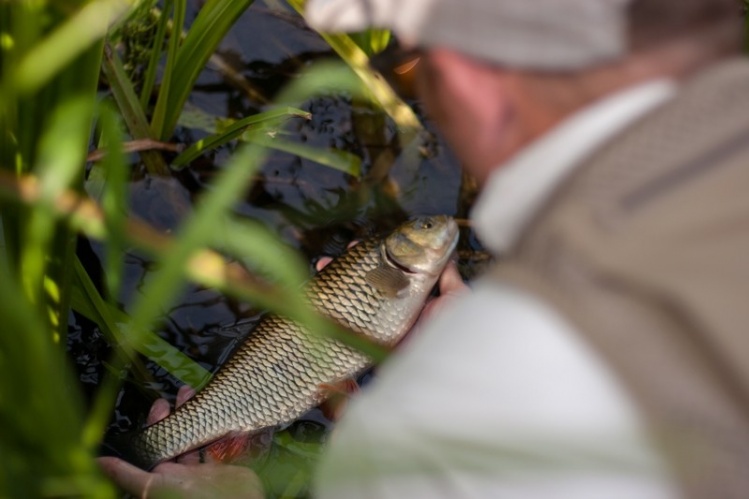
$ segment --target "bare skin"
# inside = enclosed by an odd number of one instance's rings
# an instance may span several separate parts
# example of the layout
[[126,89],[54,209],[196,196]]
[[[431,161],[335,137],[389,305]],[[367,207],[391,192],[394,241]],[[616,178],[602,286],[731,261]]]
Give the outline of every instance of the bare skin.
[[[249,468],[215,463],[200,464],[198,452],[182,455],[177,461],[161,463],[150,472],[145,471],[115,457],[102,457],[97,459],[103,472],[125,491],[137,497],[152,499],[181,497],[179,498],[196,499],[222,497],[241,497],[251,499],[264,497],[260,480]],[[159,399],[152,405],[148,418],[148,424],[153,424],[169,415],[170,409],[168,402],[164,399]],[[182,386],[177,397],[177,406],[181,405],[195,393],[188,386]]]
[[424,52],[415,75],[416,92],[431,117],[460,160],[462,168],[474,176],[482,186],[490,175],[516,154],[565,119],[594,101],[628,87],[658,78],[681,79],[718,57],[736,50],[731,28],[720,26],[652,47],[642,47],[614,62],[574,72],[537,72],[490,65],[451,49],[438,46]]
[[[264,497],[261,482],[255,473],[247,467],[222,464],[211,461],[210,453],[205,455],[206,463],[200,463],[199,452],[192,452],[178,457],[176,461],[161,463],[150,472],[140,469],[125,461],[115,457],[102,457],[97,459],[102,471],[124,490],[137,497],[153,499],[178,497],[184,499],[193,499],[235,497],[254,499]],[[450,262],[439,281],[440,296],[430,301],[425,308],[409,336],[419,329],[420,324],[437,310],[469,289],[462,280],[454,262]],[[147,419],[147,424],[153,424],[170,415],[169,403],[164,399],[157,399],[152,406]],[[184,385],[179,391],[177,397],[177,408],[194,395],[194,391]],[[325,267],[333,258],[323,257],[315,264],[318,271]],[[339,415],[345,410],[345,398],[341,403],[340,396],[334,413]]]

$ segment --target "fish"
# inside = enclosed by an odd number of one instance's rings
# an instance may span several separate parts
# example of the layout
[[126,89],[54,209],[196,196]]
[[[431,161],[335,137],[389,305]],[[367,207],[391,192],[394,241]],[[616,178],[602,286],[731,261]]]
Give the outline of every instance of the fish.
[[[310,334],[299,324],[280,316],[270,314],[265,316],[247,338],[220,368],[202,390],[164,419],[135,433],[125,433],[110,441],[119,456],[147,471],[160,463],[217,441],[227,436],[257,432],[291,422],[323,402],[330,393],[328,388],[356,376],[372,364],[371,358],[340,341]],[[305,287],[305,297],[317,311],[343,327],[382,345],[396,345],[413,326],[453,252],[458,240],[458,226],[450,216],[420,216],[399,226],[388,235],[361,241],[334,260],[313,277]]]

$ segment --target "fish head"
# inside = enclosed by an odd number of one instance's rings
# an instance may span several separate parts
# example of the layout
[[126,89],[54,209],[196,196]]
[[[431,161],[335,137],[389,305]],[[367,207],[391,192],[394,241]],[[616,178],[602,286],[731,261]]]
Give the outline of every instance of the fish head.
[[386,260],[393,266],[411,274],[433,277],[438,276],[444,268],[458,241],[458,226],[452,217],[440,215],[438,216],[424,216],[413,219],[401,225],[385,239],[384,250]]

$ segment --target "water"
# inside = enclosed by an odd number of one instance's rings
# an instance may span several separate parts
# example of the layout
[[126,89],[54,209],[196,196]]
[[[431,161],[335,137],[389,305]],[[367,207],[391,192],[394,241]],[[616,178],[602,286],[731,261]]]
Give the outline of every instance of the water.
[[[390,228],[416,214],[446,214],[464,216],[469,201],[461,191],[461,176],[455,159],[436,135],[429,135],[416,161],[396,160],[387,179],[369,188],[345,173],[284,153],[274,151],[236,211],[237,215],[261,221],[308,257],[311,274],[318,256],[340,254],[349,241]],[[325,43],[289,11],[279,13],[258,1],[245,13],[219,49],[224,62],[248,80],[243,89],[230,83],[215,69],[204,70],[189,103],[211,114],[239,118],[261,111],[282,84],[310,61],[333,55]],[[240,303],[211,290],[192,285],[185,289],[178,303],[167,312],[159,335],[212,372],[248,329],[232,327],[238,323],[251,324],[260,317],[250,304]],[[286,127],[291,139],[321,147],[335,147],[361,156],[365,175],[376,156],[390,148],[397,154],[394,125],[379,112],[352,104],[347,97],[329,96],[306,103],[305,109],[312,113],[312,120],[292,119]],[[234,145],[230,144],[195,160],[188,168],[170,178],[151,178],[135,165],[130,196],[133,213],[162,231],[173,231],[190,211],[196,199],[231,156]],[[316,409],[277,438],[266,460],[275,461],[274,476],[281,470],[282,474],[265,482],[271,496],[281,492],[288,481],[303,482],[308,478],[310,458],[305,443],[323,441],[332,423]],[[127,380],[119,394],[109,431],[124,431],[141,425],[154,398],[165,397],[173,402],[179,383],[157,365],[143,360],[148,377],[141,381]],[[77,315],[70,319],[69,348],[86,394],[93,394],[104,373],[109,349],[94,324]],[[153,269],[152,261],[140,254],[131,254],[126,257],[124,282],[119,300],[126,312]],[[100,274],[101,248],[97,243],[81,240],[78,251],[95,281]],[[174,140],[189,143],[206,135],[199,130],[179,128]],[[476,248],[475,240],[463,236],[463,247]],[[307,487],[303,484],[293,495],[304,496]],[[417,113],[423,117],[419,104],[414,103]],[[432,125],[425,119],[427,131]]]

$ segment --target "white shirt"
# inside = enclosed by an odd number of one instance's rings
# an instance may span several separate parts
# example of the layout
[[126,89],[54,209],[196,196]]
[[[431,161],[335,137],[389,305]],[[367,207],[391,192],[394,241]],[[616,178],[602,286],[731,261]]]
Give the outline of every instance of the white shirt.
[[[477,281],[473,292],[461,298],[431,321],[380,369],[378,378],[353,400],[337,428],[318,471],[316,490],[318,498],[486,498],[500,497],[545,498],[676,498],[675,486],[657,452],[651,446],[632,400],[606,365],[562,316],[535,296],[494,280]],[[577,113],[493,173],[474,211],[475,229],[487,247],[499,253],[508,248],[559,182],[580,162],[607,139],[675,93],[672,83],[660,81],[641,85],[605,99]]]

